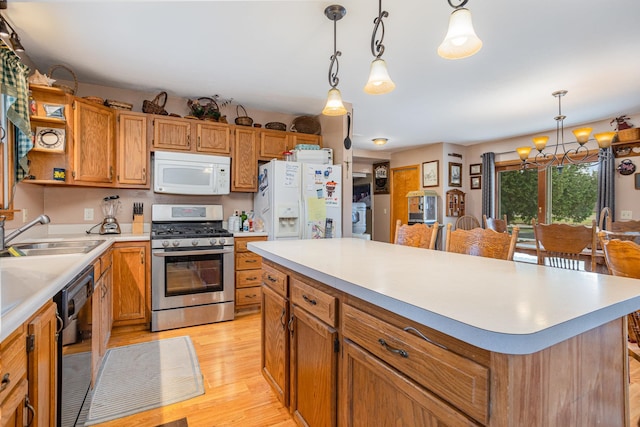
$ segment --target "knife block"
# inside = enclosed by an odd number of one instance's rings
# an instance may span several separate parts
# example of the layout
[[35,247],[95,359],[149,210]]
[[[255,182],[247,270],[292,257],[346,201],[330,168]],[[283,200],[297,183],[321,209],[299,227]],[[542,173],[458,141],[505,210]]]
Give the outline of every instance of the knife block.
[[132,234],[143,234],[144,230],[144,216],[140,214],[137,214],[133,216],[132,230]]

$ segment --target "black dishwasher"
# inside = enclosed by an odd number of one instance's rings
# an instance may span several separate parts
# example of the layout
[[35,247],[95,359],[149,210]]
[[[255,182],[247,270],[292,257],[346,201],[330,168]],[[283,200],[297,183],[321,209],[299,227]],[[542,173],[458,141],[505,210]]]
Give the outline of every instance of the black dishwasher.
[[58,340],[58,355],[57,426],[62,427],[74,427],[77,421],[91,385],[91,346],[91,298],[93,294],[94,280],[93,266],[90,265],[77,275],[54,297],[54,301],[57,305],[59,314],[62,320],[62,327]]

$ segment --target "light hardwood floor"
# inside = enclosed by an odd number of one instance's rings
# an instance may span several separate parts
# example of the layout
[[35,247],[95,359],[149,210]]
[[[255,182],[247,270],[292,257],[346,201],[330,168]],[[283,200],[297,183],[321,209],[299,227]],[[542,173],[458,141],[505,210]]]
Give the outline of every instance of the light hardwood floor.
[[[287,427],[295,426],[289,415],[288,410],[281,405],[262,376],[260,370],[260,313],[255,313],[237,317],[234,321],[154,333],[144,332],[122,332],[114,331],[108,347],[127,345],[147,341],[186,335],[191,337],[199,360],[205,386],[205,394],[186,401],[101,424],[100,427],[122,427],[126,426],[151,427],[177,420],[186,417],[189,427],[221,427],[225,426],[262,427],[270,426]],[[630,375],[631,427],[640,426],[640,361],[630,358]]]

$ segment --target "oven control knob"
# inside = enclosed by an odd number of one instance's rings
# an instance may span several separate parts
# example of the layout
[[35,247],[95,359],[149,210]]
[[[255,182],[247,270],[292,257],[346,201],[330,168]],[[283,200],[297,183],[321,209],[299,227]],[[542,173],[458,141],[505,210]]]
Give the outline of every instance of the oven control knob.
[[194,239],[191,243],[194,247],[198,245],[198,243],[199,243],[197,239]]
[[178,240],[174,240],[173,242],[172,240],[172,245],[175,247],[179,246],[180,242]]
[[226,243],[226,239],[224,238],[220,238],[219,240],[219,244],[222,245],[224,245]]
[[169,246],[169,242],[166,240],[165,239],[162,243],[162,246],[166,248],[167,247]]
[[212,245],[212,246],[216,245],[217,241],[218,240],[214,238],[210,238],[212,239],[209,239],[210,245]]

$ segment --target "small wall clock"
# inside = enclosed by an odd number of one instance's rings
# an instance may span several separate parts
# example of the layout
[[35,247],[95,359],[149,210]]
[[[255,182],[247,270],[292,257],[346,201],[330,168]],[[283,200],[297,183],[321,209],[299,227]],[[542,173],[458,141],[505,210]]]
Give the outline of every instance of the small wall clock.
[[33,149],[38,151],[63,152],[65,151],[65,144],[66,134],[64,129],[59,128],[37,127],[35,135],[34,145]]

